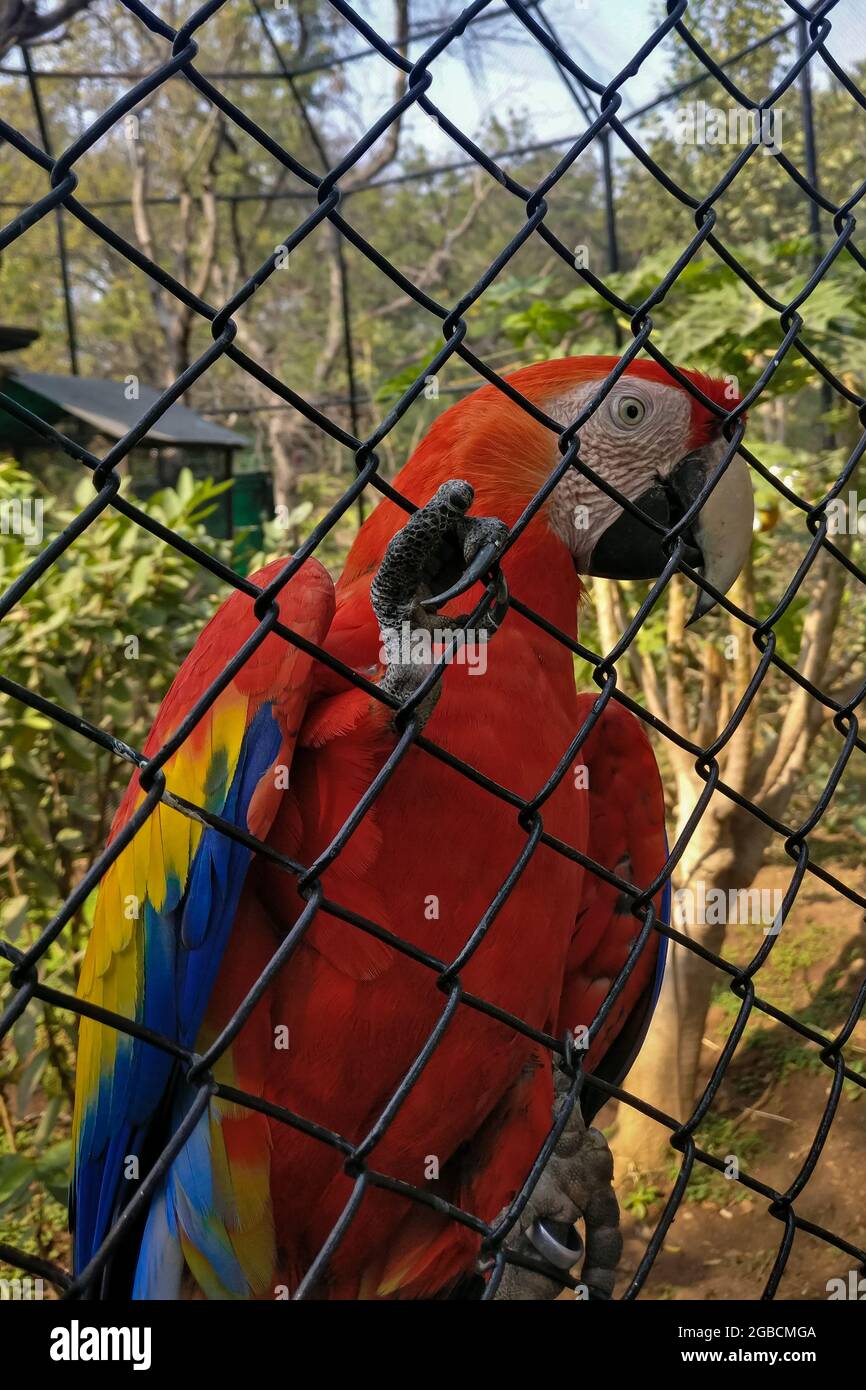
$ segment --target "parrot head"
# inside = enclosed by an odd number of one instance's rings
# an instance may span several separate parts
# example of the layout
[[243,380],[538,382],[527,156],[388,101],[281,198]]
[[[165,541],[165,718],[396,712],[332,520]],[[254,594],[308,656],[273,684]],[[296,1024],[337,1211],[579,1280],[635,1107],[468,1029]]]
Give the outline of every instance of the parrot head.
[[[721,431],[722,418],[700,403],[655,362],[633,362],[580,430],[580,459],[664,529],[654,530],[575,470],[570,470],[551,496],[549,523],[570,549],[580,574],[617,579],[647,579],[659,576],[669,559],[663,535],[683,517],[724,457],[728,444]],[[748,465],[735,454],[685,535],[687,545],[683,558],[720,592],[726,593],[744,565],[752,540],[754,508]],[[617,358],[575,359],[595,367],[592,375],[580,378],[547,400],[548,411],[563,425],[574,419],[592,399]],[[735,407],[740,397],[729,382],[683,369],[683,374],[727,413]],[[700,590],[692,622],[713,608],[712,596]]]
[[[551,542],[570,557],[573,573],[618,579],[657,578],[669,561],[663,535],[683,517],[723,458],[728,445],[721,432],[721,417],[693,397],[655,361],[634,361],[580,428],[579,460],[659,525],[659,530],[645,524],[575,468],[568,469],[506,559],[515,565],[521,552],[537,556],[541,544],[549,561]],[[466,479],[475,490],[473,512],[491,514],[512,526],[547,483],[561,456],[557,434],[494,385],[486,385],[439,416],[394,483],[412,501],[423,505],[447,479]],[[726,593],[744,565],[751,545],[754,507],[746,461],[735,454],[685,535],[685,561],[719,592]],[[584,356],[537,363],[515,371],[505,379],[523,397],[564,427],[572,423],[598,392],[620,359]],[[406,520],[396,504],[384,500],[367,520],[355,543],[340,585],[369,574],[388,539]],[[681,368],[706,397],[728,413],[740,399],[729,382]],[[714,607],[712,597],[700,590],[692,622]]]

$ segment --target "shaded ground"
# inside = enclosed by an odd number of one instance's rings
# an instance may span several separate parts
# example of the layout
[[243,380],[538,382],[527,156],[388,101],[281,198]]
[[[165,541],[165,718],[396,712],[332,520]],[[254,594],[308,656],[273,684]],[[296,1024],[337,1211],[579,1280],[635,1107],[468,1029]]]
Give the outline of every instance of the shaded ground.
[[[820,1062],[817,1046],[766,1015],[754,1010],[726,1077],[698,1137],[699,1144],[720,1157],[735,1155],[742,1169],[782,1192],[794,1181],[808,1153],[828,1101],[833,1073]],[[640,1297],[644,1298],[725,1300],[760,1298],[784,1232],[784,1224],[767,1213],[767,1201],[703,1165],[696,1165],[687,1193]],[[843,1024],[866,972],[866,937],[861,910],[808,874],[793,910],[757,980],[758,996],[831,1035]],[[866,1212],[864,1208],[864,1151],[866,1147],[866,1095],[856,1083],[846,1082],[828,1138],[812,1176],[796,1203],[796,1213],[861,1247],[866,1246]],[[777,1296],[781,1299],[827,1299],[827,1281],[858,1266],[849,1253],[798,1231]],[[619,1296],[630,1281],[663,1208],[675,1168],[647,1175],[625,1189],[623,1219],[625,1246]],[[708,1079],[740,1006],[721,976],[705,1032],[703,1080]],[[757,949],[759,927],[730,928],[724,953],[728,959],[745,965]],[[854,1070],[866,1071],[866,1021],[860,1020],[845,1051]],[[756,882],[763,887],[786,887],[791,870],[780,865],[767,867]],[[863,874],[849,865],[838,867],[839,877],[852,886],[862,886]]]

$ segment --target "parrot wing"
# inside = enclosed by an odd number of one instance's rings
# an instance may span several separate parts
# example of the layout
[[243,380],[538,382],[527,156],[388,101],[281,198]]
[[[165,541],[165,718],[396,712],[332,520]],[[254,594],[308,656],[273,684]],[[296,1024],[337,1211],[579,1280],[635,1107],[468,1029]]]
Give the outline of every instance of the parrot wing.
[[[166,805],[162,801],[102,877],[79,985],[80,998],[130,1018],[190,1049],[194,1046],[232,926],[252,852],[240,843]],[[268,634],[164,766],[167,790],[261,838],[266,836],[283,795],[297,732],[308,702],[314,661],[279,635]],[[70,1205],[77,1272],[86,1266],[135,1188],[134,1182],[150,1126],[164,1107],[175,1060],[167,1053],[121,1031],[81,1017],[73,1139],[75,1156]],[[258,626],[251,597],[238,591],[225,602],[198,639],[169,690],[146,743],[144,753],[153,757]],[[214,1159],[191,1175],[187,1201],[241,1234],[246,1214],[237,1204],[256,1200],[256,1184],[235,1198],[231,1162],[245,1163],[253,1146],[242,1132],[245,1121],[234,1119],[231,1136],[213,1132],[221,1112],[211,1105],[211,1124],[201,1131]],[[333,583],[318,561],[309,558],[278,597],[280,620],[308,640],[321,644],[334,613]],[[127,789],[112,826],[111,840],[124,828],[145,796],[135,776]],[[271,563],[252,578],[263,588],[285,568],[286,559]],[[212,1189],[222,1179],[222,1203]],[[252,1125],[263,1119],[245,1111]],[[230,1054],[224,1068],[233,1074]]]
[[[668,857],[663,789],[654,754],[640,721],[619,705],[611,701],[581,748],[590,802],[588,857],[641,888],[654,881]],[[597,875],[586,872],[567,963],[558,1030],[560,1034],[592,1023],[641,930],[641,919],[633,914],[630,900]],[[653,931],[615,1004],[591,1046],[587,1062],[588,1070],[617,1085],[630,1069],[643,1043],[662,984],[668,939]],[[581,1100],[587,1124],[608,1098],[598,1087],[586,1086]],[[658,920],[670,921],[670,882],[654,899]],[[579,716],[585,719],[597,697],[589,694],[578,696]]]
[[[609,703],[576,757],[586,770],[585,785],[589,796],[588,841],[579,847],[593,860],[640,887],[652,883],[667,859],[664,798],[656,759],[640,722],[618,704]],[[464,1210],[491,1221],[522,1184],[538,1152],[538,1134],[545,1132],[551,1123],[553,1096],[550,1073],[539,1051],[535,1063],[524,1070],[472,1140],[459,1184],[451,1199]],[[616,888],[588,870],[583,878],[555,1032],[560,1036],[592,1023],[640,931],[642,923]],[[408,1213],[384,1267],[365,1275],[365,1287],[378,1297],[428,1297],[449,1288],[465,1271],[475,1252],[470,1232],[423,1206]],[[654,931],[588,1054],[587,1070],[618,1085],[630,1068],[646,1035],[663,976],[666,939]],[[582,1091],[581,1106],[587,1125],[608,1098],[600,1088],[587,1084]],[[464,1279],[453,1286],[449,1297],[477,1297],[484,1285]],[[653,901],[661,920],[669,921],[670,889],[668,885]],[[598,696],[578,695],[578,722],[585,720]]]

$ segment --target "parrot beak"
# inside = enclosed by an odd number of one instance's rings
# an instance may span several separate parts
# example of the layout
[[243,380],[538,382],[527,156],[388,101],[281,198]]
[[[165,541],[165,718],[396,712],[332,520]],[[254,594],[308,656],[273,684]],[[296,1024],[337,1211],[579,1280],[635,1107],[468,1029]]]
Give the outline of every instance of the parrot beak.
[[[686,544],[682,559],[718,591],[726,593],[739,574],[751,550],[754,504],[748,467],[740,455],[735,455],[683,538]],[[663,547],[664,536],[624,510],[604,532],[593,549],[587,569],[589,575],[614,579],[647,579],[659,577],[669,559]],[[721,438],[688,454],[678,463],[667,478],[655,482],[634,504],[668,530],[690,507],[721,460],[728,442]],[[689,626],[716,606],[711,595],[700,589]]]

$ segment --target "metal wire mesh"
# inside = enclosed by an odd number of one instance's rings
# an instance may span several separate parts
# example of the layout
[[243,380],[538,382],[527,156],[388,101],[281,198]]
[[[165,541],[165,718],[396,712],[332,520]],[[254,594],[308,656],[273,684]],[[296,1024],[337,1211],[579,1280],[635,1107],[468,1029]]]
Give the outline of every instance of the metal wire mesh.
[[[592,119],[536,187],[525,187],[450,120],[428,95],[436,59],[489,9],[490,0],[477,0],[434,33],[421,57],[410,62],[345,0],[330,1],[349,26],[405,78],[402,94],[323,177],[312,172],[196,68],[196,35],[225,1],[209,0],[176,32],[141,0],[121,0],[127,10],[165,45],[165,62],[135,84],[55,159],[0,119],[0,136],[47,175],[50,190],[0,232],[2,250],[59,207],[210,324],[213,342],[106,455],[99,458],[4,394],[2,407],[92,474],[95,496],[0,599],[1,621],[103,512],[111,507],[254,601],[257,628],[166,744],[150,758],[33,690],[1,676],[0,691],[135,766],[146,797],[123,829],[89,869],[27,952],[3,942],[0,951],[12,967],[13,996],[0,1022],[2,1038],[33,1000],[41,1000],[138,1037],[174,1057],[196,1095],[192,1106],[86,1270],[74,1281],[6,1246],[0,1256],[20,1268],[55,1278],[69,1299],[82,1295],[138,1217],[213,1096],[221,1096],[300,1130],[342,1154],[354,1192],[294,1296],[312,1297],[369,1189],[385,1188],[416,1204],[435,1205],[429,1193],[376,1169],[376,1149],[458,1009],[478,1009],[548,1049],[570,1072],[567,1100],[508,1212],[491,1226],[451,1205],[446,1215],[481,1236],[488,1277],[483,1298],[493,1298],[507,1262],[528,1263],[505,1245],[586,1081],[580,1051],[465,990],[460,974],[540,843],[580,864],[630,896],[641,927],[635,946],[590,1029],[590,1041],[610,1014],[650,933],[659,932],[723,971],[741,1005],[726,1042],[690,1116],[680,1120],[603,1081],[604,1090],[665,1126],[681,1162],[675,1184],[624,1297],[633,1300],[643,1288],[696,1164],[724,1170],[723,1161],[697,1146],[694,1133],[709,1112],[752,1014],[764,1013],[814,1046],[833,1079],[806,1156],[789,1188],[781,1192],[743,1170],[736,1180],[764,1201],[782,1229],[764,1297],[777,1291],[798,1230],[820,1238],[862,1264],[866,1253],[845,1236],[806,1219],[795,1209],[828,1139],[845,1082],[866,1085],[845,1051],[866,999],[864,980],[838,1033],[827,1035],[759,997],[756,978],[778,940],[771,934],[742,969],[658,918],[651,900],[673,872],[712,796],[727,797],[770,829],[795,865],[780,915],[786,919],[807,872],[862,909],[866,898],[810,858],[810,836],[824,816],[854,750],[866,752],[856,712],[866,685],[842,705],[779,655],[775,630],[825,551],[861,586],[866,574],[831,538],[826,509],[850,481],[866,447],[864,432],[830,490],[816,504],[800,497],[754,456],[744,444],[745,415],[789,353],[800,354],[832,397],[849,403],[866,426],[866,403],[803,341],[801,309],[839,255],[866,271],[866,259],[853,240],[855,207],[866,191],[866,181],[837,206],[779,149],[773,157],[817,209],[831,217],[836,236],[795,298],[784,304],[767,291],[716,234],[716,205],[759,146],[746,143],[708,196],[696,200],[648,155],[621,115],[624,91],[650,54],[674,31],[734,100],[759,114],[770,109],[812,63],[820,59],[863,111],[866,99],[826,47],[836,0],[809,7],[787,0],[804,41],[778,85],[756,105],[687,28],[687,0],[669,0],[667,16],[611,83],[602,83],[575,62],[531,3],[508,0],[508,8],[564,75],[594,101]],[[395,704],[381,689],[279,622],[276,598],[356,499],[375,491],[414,510],[380,475],[377,448],[420,395],[429,376],[455,356],[559,437],[560,462],[508,537],[509,549],[568,470],[577,469],[631,512],[636,508],[580,460],[580,429],[638,353],[648,354],[717,415],[723,414],[662,353],[653,339],[652,311],[705,244],[779,317],[779,348],[743,400],[724,417],[729,448],[698,500],[665,537],[670,560],[612,651],[602,656],[552,626],[513,595],[512,608],[592,665],[599,693],[590,713],[533,799],[525,800],[448,753],[421,733],[418,706],[444,670],[446,655],[396,715],[396,746],[331,844],[313,864],[296,864],[220,817],[166,793],[165,764],[267,635],[275,632],[381,702]],[[199,1057],[153,1030],[40,983],[39,962],[161,799],[268,858],[295,878],[306,905],[259,981],[259,994],[289,959],[319,913],[380,938],[427,970],[444,999],[438,1022],[373,1127],[360,1144],[258,1097],[217,1082],[212,1067],[247,1020],[257,996],[251,995],[213,1046]],[[277,251],[222,305],[207,304],[77,199],[77,165],[90,148],[147,95],[170,81],[188,82],[275,161],[315,192],[316,207],[283,238],[288,253],[325,222],[442,327],[443,345],[367,438],[355,437],[237,346],[234,317],[274,272]],[[352,455],[357,477],[264,591],[120,496],[117,466],[170,406],[224,356]],[[737,449],[761,478],[800,513],[810,540],[805,554],[773,611],[762,620],[713,591],[713,597],[750,631],[761,660],[726,725],[707,748],[647,712],[617,686],[617,667],[677,571],[706,587],[685,562],[684,534]],[[325,895],[322,878],[413,745],[510,806],[526,836],[524,851],[455,962],[441,961]],[[361,236],[341,209],[340,182],[404,110],[414,105],[431,116],[465,156],[524,206],[524,222],[473,286],[453,305],[438,303]],[[468,346],[465,316],[525,243],[535,236],[630,322],[632,338],[593,401],[564,429],[508,384]],[[635,886],[546,831],[542,809],[605,708],[613,700],[692,756],[705,788],[655,883]],[[640,304],[627,304],[588,268],[575,267],[573,252],[547,226],[548,196],[591,142],[614,135],[675,200],[693,212],[696,232],[651,294]],[[809,814],[799,826],[776,820],[723,781],[718,759],[772,668],[828,710],[840,741],[833,769]],[[469,624],[477,621],[493,597],[492,578]]]

